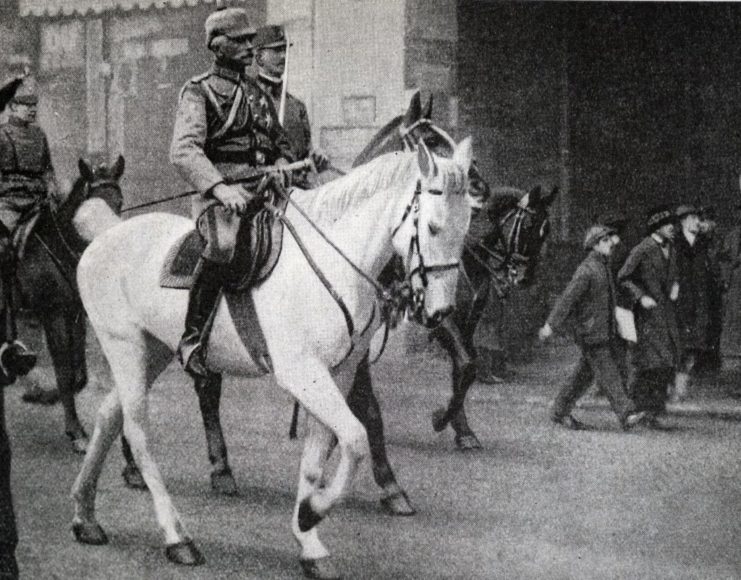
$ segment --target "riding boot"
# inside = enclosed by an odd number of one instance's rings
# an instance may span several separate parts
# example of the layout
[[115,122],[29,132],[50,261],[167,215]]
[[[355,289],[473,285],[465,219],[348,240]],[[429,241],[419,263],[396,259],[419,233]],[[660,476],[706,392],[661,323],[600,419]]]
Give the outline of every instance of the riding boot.
[[2,290],[3,343],[0,347],[0,370],[11,383],[18,376],[24,376],[36,365],[37,355],[17,339],[17,332],[13,282],[14,278],[14,267],[13,258],[6,255],[3,259],[1,280]]
[[202,259],[197,270],[190,292],[185,322],[185,330],[178,347],[178,357],[185,370],[194,377],[206,377],[210,374],[206,366],[206,347],[212,319],[223,285],[225,266],[208,260]]

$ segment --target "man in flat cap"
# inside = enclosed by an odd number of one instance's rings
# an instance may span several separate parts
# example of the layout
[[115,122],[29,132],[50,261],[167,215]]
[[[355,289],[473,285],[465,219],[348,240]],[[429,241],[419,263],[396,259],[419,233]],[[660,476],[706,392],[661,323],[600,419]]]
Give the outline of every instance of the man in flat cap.
[[261,167],[286,164],[294,159],[290,144],[278,120],[278,115],[271,99],[245,71],[252,58],[252,40],[255,34],[245,11],[239,8],[226,8],[212,13],[205,22],[206,45],[214,53],[214,63],[209,71],[188,81],[180,93],[170,153],[171,161],[185,181],[201,194],[194,203],[195,218],[206,244],[194,283],[191,288],[184,332],[177,352],[186,370],[195,377],[208,377],[205,361],[205,346],[208,340],[207,322],[216,304],[222,288],[234,275],[235,244],[240,227],[250,227],[250,217],[260,208],[254,186],[235,184],[234,180],[258,174]]
[[589,427],[572,416],[572,411],[578,400],[586,393],[594,378],[605,393],[623,429],[628,430],[640,423],[645,417],[645,413],[638,412],[626,391],[627,369],[614,315],[616,303],[616,291],[614,275],[609,262],[619,238],[615,229],[602,225],[596,225],[589,228],[585,236],[584,247],[589,253],[576,270],[569,283],[556,302],[546,322],[539,332],[540,339],[544,340],[550,337],[554,331],[562,329],[569,320],[572,324],[576,341],[582,352],[580,359],[571,377],[561,388],[553,405],[551,418],[555,423],[572,430],[583,430]]
[[0,367],[4,373],[12,378],[28,373],[36,361],[36,355],[18,340],[12,290],[16,258],[12,242],[13,236],[18,226],[28,222],[37,215],[43,204],[59,202],[61,196],[51,159],[50,151],[46,135],[36,123],[38,97],[35,80],[25,75],[20,79],[15,79],[0,92],[6,98],[10,97],[8,102],[9,116],[7,122],[0,126],[0,276],[2,287],[3,313],[2,318],[4,343],[0,350]]
[[677,207],[676,214],[679,230],[674,243],[676,255],[679,289],[679,295],[676,303],[677,321],[680,334],[680,362],[675,377],[673,393],[671,398],[673,402],[680,402],[688,397],[690,377],[698,356],[707,349],[710,318],[709,307],[710,265],[706,247],[700,239],[700,210],[693,205],[684,204]]
[[678,360],[680,340],[676,322],[675,303],[679,294],[675,253],[672,242],[675,234],[675,214],[670,205],[661,205],[650,209],[647,218],[647,236],[632,249],[618,274],[618,283],[631,299],[634,313],[637,336],[637,344],[633,352],[633,362],[636,368],[635,379],[630,391],[638,409],[647,411],[649,426],[658,427],[658,417],[665,412],[669,384],[673,381]]
[[[284,88],[288,48],[289,48],[284,28],[278,25],[258,27],[253,43],[255,51],[253,73],[260,87],[271,96],[276,110],[281,111],[281,101],[283,101],[283,115],[282,124],[289,140],[296,160],[312,159],[318,172],[327,168],[328,160],[324,153],[312,146],[311,128],[306,107],[302,101],[289,92]],[[296,183],[299,187],[310,188],[317,185],[306,172]]]

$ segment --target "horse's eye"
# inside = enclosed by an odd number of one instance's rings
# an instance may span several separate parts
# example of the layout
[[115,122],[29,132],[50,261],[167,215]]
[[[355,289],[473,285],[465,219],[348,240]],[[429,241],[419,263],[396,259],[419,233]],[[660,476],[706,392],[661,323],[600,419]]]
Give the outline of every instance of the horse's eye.
[[431,236],[435,236],[439,234],[441,230],[441,228],[435,224],[429,223],[428,226],[429,231]]

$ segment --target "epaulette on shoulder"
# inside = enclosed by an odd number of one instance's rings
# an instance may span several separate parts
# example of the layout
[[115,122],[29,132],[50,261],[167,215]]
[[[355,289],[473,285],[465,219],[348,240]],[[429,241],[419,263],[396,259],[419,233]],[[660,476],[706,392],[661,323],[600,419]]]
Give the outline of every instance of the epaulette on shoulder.
[[193,77],[189,80],[189,83],[197,84],[204,80],[208,78],[212,75],[212,71],[208,71],[201,74],[197,75]]
[[178,96],[178,100],[182,99],[183,94],[187,89],[191,87],[200,85],[201,82],[209,78],[212,74],[209,70],[207,72],[197,75],[189,79],[182,87],[180,91]]

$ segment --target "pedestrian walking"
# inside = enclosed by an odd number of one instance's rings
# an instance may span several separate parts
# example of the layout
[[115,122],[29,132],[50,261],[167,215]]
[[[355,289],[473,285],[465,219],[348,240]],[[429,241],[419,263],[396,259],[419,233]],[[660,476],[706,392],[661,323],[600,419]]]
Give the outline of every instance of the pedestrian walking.
[[648,412],[648,425],[659,427],[658,417],[665,413],[669,384],[673,381],[679,353],[679,336],[676,322],[675,305],[679,292],[676,268],[676,260],[672,242],[675,231],[675,215],[669,205],[653,207],[648,213],[647,222],[648,235],[632,249],[618,274],[618,284],[631,297],[637,334],[637,344],[634,351],[635,378],[630,386],[629,391],[639,410]]
[[559,391],[553,406],[551,418],[556,423],[571,430],[582,430],[590,427],[573,417],[572,412],[577,401],[589,388],[594,377],[606,395],[624,431],[634,427],[645,417],[645,413],[637,412],[635,405],[626,392],[626,374],[624,350],[620,344],[615,317],[616,289],[614,277],[610,267],[610,258],[619,240],[616,230],[602,225],[595,225],[588,230],[584,242],[584,247],[589,253],[576,270],[566,288],[556,302],[546,322],[539,332],[540,340],[547,340],[555,330],[562,330],[570,321],[575,333],[575,339],[581,350],[581,356],[572,375]]
[[671,398],[672,402],[679,402],[688,398],[691,377],[695,363],[701,353],[707,349],[709,321],[709,296],[708,291],[710,284],[709,259],[707,253],[707,247],[700,239],[700,210],[692,205],[680,205],[676,211],[679,229],[674,241],[679,289],[679,293],[676,305],[677,321],[680,338],[680,355]]
[[724,289],[721,264],[722,250],[722,239],[718,232],[715,208],[711,206],[702,206],[700,210],[700,242],[703,246],[708,262],[708,324],[706,349],[700,353],[695,363],[695,369],[698,375],[704,373],[717,374],[722,368],[721,342],[721,336],[723,324]]

